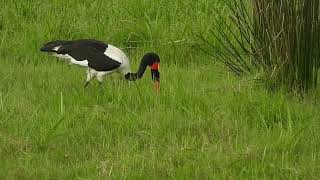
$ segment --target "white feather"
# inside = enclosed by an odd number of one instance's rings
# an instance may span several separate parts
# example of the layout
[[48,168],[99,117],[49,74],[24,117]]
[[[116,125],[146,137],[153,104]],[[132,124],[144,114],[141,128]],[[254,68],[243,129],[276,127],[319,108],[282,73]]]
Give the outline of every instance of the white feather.
[[70,59],[71,63],[86,67],[88,67],[88,61],[87,60],[79,61],[75,60],[74,58],[70,57]]
[[56,51],[62,46],[60,45],[61,46],[54,47],[53,50]]
[[108,44],[108,47],[104,53],[104,54],[113,59],[121,63],[120,68],[119,66],[118,71],[124,75],[130,72],[131,72],[130,66],[130,62],[128,57],[126,55],[122,50],[118,48],[113,46],[113,45]]

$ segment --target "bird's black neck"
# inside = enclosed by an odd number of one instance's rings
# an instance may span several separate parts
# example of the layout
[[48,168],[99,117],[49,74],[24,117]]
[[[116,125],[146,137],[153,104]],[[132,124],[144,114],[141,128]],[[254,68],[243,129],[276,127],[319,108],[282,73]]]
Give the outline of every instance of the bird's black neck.
[[146,69],[147,65],[148,64],[142,63],[141,63],[137,72],[135,73],[134,73],[137,79],[140,79],[143,75]]
[[125,75],[125,79],[133,81],[138,79],[142,78],[143,75],[146,69],[147,65],[145,65],[141,63],[139,68],[137,72],[135,73],[128,73]]

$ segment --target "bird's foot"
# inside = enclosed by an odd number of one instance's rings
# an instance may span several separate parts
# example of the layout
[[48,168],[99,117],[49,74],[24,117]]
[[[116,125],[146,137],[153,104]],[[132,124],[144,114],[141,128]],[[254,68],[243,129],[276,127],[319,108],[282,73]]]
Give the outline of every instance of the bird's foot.
[[85,86],[84,84],[84,88],[87,88],[88,84],[89,86],[89,81],[86,81]]

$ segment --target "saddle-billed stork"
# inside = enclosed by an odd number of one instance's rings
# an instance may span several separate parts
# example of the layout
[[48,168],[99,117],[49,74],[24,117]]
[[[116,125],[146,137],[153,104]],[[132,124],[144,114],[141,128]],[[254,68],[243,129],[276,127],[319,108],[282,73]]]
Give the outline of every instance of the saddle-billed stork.
[[104,42],[92,39],[81,39],[79,40],[74,40],[70,41],[66,40],[57,40],[46,43],[39,49],[43,52],[46,52],[52,55],[66,60],[72,64],[76,64],[81,66],[88,67],[87,74],[87,78],[84,87],[87,87],[90,81],[95,77],[101,84],[105,76],[114,72],[117,72],[122,74],[126,80],[133,81],[142,78],[142,77],[148,65],[151,70],[151,76],[157,91],[160,87],[160,75],[159,71],[160,59],[158,54],[152,52],[145,54],[141,60],[139,68],[136,73],[131,73],[130,63],[129,59],[124,52],[120,49]]

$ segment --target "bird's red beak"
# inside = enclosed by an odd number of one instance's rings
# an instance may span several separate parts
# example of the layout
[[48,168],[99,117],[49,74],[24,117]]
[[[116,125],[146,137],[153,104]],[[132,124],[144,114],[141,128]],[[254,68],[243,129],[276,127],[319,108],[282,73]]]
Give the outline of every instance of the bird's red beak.
[[159,73],[160,66],[160,62],[157,62],[153,63],[150,67],[151,71],[152,79],[154,83],[154,88],[158,93],[160,90],[160,71]]

